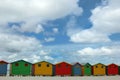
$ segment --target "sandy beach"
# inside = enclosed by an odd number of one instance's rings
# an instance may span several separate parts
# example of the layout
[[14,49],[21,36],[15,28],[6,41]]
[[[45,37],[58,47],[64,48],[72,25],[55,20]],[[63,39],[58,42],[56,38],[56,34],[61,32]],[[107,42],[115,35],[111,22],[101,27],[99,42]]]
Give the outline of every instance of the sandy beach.
[[24,77],[20,76],[22,77],[13,76],[15,77],[8,77],[10,76],[2,77],[1,75],[0,80],[120,80],[120,76],[81,76],[67,77],[57,77],[59,76],[55,77],[41,77],[43,76],[37,77],[39,76],[33,77],[32,76]]

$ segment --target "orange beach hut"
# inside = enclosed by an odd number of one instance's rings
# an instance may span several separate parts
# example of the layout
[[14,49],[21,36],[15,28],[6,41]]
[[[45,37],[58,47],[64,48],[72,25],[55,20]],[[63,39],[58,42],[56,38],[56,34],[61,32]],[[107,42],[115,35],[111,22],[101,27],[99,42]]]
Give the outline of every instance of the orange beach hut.
[[34,64],[33,65],[33,75],[38,76],[42,75],[43,76],[52,76],[53,74],[53,64],[50,63],[45,61],[41,61],[43,62],[38,62]]
[[93,75],[106,75],[106,66],[103,64],[100,63],[93,65]]

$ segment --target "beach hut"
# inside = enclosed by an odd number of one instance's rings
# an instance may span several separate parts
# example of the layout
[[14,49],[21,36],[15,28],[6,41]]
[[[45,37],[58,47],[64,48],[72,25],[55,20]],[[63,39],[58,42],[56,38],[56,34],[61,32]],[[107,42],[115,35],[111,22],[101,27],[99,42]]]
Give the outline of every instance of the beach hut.
[[118,65],[114,64],[111,64],[107,66],[107,74],[110,75],[118,75],[119,73],[119,69]]
[[32,71],[32,64],[26,61],[22,60],[17,60],[19,61],[12,62],[10,66],[10,75],[23,75],[24,76],[31,75]]
[[92,75],[92,68],[91,64],[87,63],[84,65],[83,66],[83,75],[89,76]]
[[82,74],[82,65],[78,63],[75,63],[72,67],[72,75],[77,76],[83,75]]
[[69,76],[72,75],[72,65],[66,62],[59,62],[61,63],[57,63],[55,66],[55,75],[65,76]]
[[42,75],[43,76],[52,76],[54,71],[53,72],[54,65],[48,62],[44,61],[40,62],[38,62],[34,64],[33,65],[33,75],[38,76]]
[[0,61],[0,76],[4,76],[7,75],[7,70],[8,62],[4,61]]
[[93,66],[93,70],[92,68],[93,72],[93,75],[106,75],[106,66],[103,64],[99,63],[94,65]]
[[119,76],[120,74],[120,65],[119,67]]

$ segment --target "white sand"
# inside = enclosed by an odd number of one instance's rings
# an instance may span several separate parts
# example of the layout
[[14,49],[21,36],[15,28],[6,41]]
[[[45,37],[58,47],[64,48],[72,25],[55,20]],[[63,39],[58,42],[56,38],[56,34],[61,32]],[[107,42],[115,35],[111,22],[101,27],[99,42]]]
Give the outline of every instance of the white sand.
[[0,80],[120,80],[120,76],[84,76],[80,77],[82,76],[77,76],[75,77],[76,76],[72,77],[30,77],[32,76],[28,77],[11,77],[7,76],[9,77],[4,77],[0,76]]

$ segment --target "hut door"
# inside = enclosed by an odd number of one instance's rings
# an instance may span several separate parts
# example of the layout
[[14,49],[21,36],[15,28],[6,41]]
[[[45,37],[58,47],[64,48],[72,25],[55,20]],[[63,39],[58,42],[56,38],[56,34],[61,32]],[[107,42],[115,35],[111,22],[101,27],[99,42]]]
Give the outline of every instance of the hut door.
[[76,75],[81,75],[81,68],[79,66],[75,66],[73,69],[73,74]]

